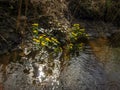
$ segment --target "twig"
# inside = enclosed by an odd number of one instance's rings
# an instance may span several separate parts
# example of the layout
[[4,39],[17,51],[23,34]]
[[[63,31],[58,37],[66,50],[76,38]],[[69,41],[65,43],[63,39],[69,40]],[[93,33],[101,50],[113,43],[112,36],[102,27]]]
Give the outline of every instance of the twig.
[[0,33],[0,37],[8,44],[8,42]]

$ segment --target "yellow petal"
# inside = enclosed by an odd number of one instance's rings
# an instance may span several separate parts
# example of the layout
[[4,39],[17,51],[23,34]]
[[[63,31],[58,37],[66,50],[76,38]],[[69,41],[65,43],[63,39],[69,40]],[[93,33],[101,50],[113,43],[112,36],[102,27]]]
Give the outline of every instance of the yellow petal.
[[33,41],[38,42],[36,43],[40,43],[40,40],[34,38]]
[[50,42],[51,40],[48,38],[44,38],[47,39],[45,40]]
[[41,45],[44,46],[45,46],[45,42],[41,42]]
[[33,33],[38,33],[38,31],[37,30],[33,30]]
[[38,23],[34,23],[34,24],[31,25],[33,26],[38,26]]

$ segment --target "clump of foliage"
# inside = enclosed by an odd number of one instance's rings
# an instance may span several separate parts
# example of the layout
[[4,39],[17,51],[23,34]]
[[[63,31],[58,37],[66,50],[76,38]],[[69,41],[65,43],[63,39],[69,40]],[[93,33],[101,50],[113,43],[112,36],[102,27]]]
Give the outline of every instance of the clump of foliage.
[[53,30],[49,30],[49,33],[47,29],[39,28],[38,29],[38,24],[36,23],[37,24],[33,24],[33,39],[34,43],[38,49],[45,48],[47,50],[53,50],[51,51],[56,52],[61,51],[61,47],[59,47],[60,43],[55,37],[51,36],[50,32]]
[[83,49],[82,48],[84,44],[84,42],[80,39],[82,39],[86,38],[87,40],[88,34],[85,33],[85,29],[80,27],[80,25],[79,24],[75,24],[71,27],[73,28],[70,28],[70,31],[69,36],[70,40],[69,49],[71,53],[75,53],[75,51],[79,51]]
[[[65,31],[64,32],[62,27],[60,28],[61,27],[53,28],[49,29],[39,28],[39,25],[37,23],[33,23],[35,24],[32,24],[33,28],[33,42],[36,46],[39,49],[43,48],[48,51],[51,51],[55,53],[64,52],[64,49],[66,49],[69,54],[72,54],[76,52],[77,50],[79,53],[80,49],[81,51],[84,44],[81,40],[82,37],[83,39],[83,37],[87,39],[87,34],[85,33],[85,29],[80,27],[80,25],[79,24],[75,24],[70,28],[66,28],[68,27],[64,28],[67,30]],[[61,26],[60,22],[59,24],[58,22],[58,26]],[[62,36],[63,35],[65,36]]]

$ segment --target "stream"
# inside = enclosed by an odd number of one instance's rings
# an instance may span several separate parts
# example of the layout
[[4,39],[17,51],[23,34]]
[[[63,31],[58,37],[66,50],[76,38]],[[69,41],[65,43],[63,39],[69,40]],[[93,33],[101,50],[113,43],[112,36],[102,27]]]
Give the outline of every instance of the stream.
[[[1,85],[0,90],[119,90],[119,85],[118,83],[116,84],[109,85],[108,80],[109,82],[109,78],[107,75],[107,71],[105,70],[109,70],[105,68],[95,59],[97,59],[93,53],[88,53],[88,51],[91,52],[93,52],[92,51],[89,46],[86,46],[87,50],[80,52],[80,55],[72,57],[70,61],[68,62],[68,66],[64,67],[64,69],[65,70],[61,71],[60,61],[60,57],[61,53],[56,57],[54,59],[51,64],[49,61],[48,55],[48,53],[43,50],[37,53],[33,61],[32,57],[21,57],[21,59],[16,62],[11,62],[4,68],[2,67],[4,67],[3,63],[0,67],[0,81]],[[40,63],[39,59],[40,60],[44,60],[44,63]],[[25,50],[28,50],[26,49],[25,49],[24,53],[31,53]],[[106,65],[106,66],[110,66],[112,64],[109,63],[110,65]],[[42,57],[41,55],[42,52]]]

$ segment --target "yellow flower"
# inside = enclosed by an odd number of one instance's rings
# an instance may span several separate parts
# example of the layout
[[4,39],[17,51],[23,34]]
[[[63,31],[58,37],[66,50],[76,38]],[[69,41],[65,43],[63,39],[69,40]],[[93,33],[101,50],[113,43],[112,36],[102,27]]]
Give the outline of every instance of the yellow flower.
[[72,33],[72,34],[75,38],[77,35],[77,34],[73,32]]
[[48,38],[45,38],[45,40],[50,42],[52,41]]
[[57,43],[58,43],[58,40],[52,37],[51,40],[52,40]]
[[39,39],[42,39],[43,37],[44,36],[40,36]]
[[80,31],[84,32],[86,30],[84,29],[80,29]]
[[31,25],[34,26],[38,27],[38,23],[34,23],[34,24]]
[[45,42],[43,40],[41,43],[42,46],[45,46]]
[[40,40],[34,38],[33,41],[38,42],[36,43],[40,43]]
[[81,25],[77,24],[72,25],[75,27],[79,27]]
[[33,33],[38,33],[38,31],[37,30],[33,30]]
[[69,45],[70,50],[71,49],[73,48],[73,44],[71,42]]
[[39,39],[41,39],[47,35],[43,34],[39,36]]

